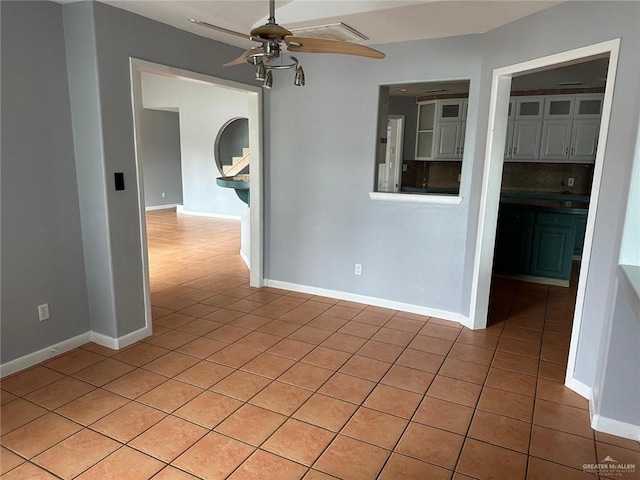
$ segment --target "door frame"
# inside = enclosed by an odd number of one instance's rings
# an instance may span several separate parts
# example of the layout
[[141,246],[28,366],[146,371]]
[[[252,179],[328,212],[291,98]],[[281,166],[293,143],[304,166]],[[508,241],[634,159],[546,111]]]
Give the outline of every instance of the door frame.
[[224,79],[130,57],[130,69],[132,104],[134,123],[135,160],[136,165],[138,201],[140,225],[141,254],[143,261],[143,270],[146,319],[146,327],[150,329],[152,324],[147,235],[146,228],[146,215],[144,191],[144,182],[140,135],[141,129],[141,112],[143,108],[142,95],[142,72],[149,73],[196,82],[210,84],[220,87],[247,93],[248,97],[249,113],[250,182],[250,287],[260,287],[264,286],[264,215],[263,192],[263,133],[262,88]]
[[[387,116],[388,121],[394,121],[397,123],[395,140],[396,150],[395,155],[396,163],[393,172],[387,172],[387,187],[389,187],[389,182],[391,181],[390,174],[393,173],[393,192],[399,192],[401,187],[401,178],[402,170],[401,166],[403,161],[404,135],[405,121],[405,115],[395,115],[391,114]],[[385,165],[387,164],[389,153],[390,141],[387,146],[385,157]]]
[[589,275],[594,229],[604,167],[604,154],[606,147],[620,43],[620,38],[500,68],[493,71],[484,169],[483,173],[471,292],[469,323],[473,329],[486,328],[501,185],[507,124],[507,114],[511,88],[511,78],[515,76],[549,69],[556,65],[575,62],[588,57],[605,54],[609,54],[609,62],[595,164],[591,196],[588,213],[585,239],[575,307],[565,385],[585,397],[589,397],[591,388],[577,380],[574,375],[578,344],[581,329],[587,279]]

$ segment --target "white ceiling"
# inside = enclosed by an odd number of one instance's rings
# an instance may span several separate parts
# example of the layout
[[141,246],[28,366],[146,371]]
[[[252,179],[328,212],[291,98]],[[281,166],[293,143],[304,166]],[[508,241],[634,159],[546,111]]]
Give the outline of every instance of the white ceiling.
[[[566,65],[560,65],[536,72],[522,75],[512,78],[512,91],[520,91],[546,89],[605,87],[609,61],[608,55],[603,57],[599,55]],[[390,89],[390,96],[414,97],[437,94],[469,93],[469,81],[449,81],[447,82],[425,82],[387,85]]]
[[[377,44],[479,33],[485,32],[560,3],[560,1],[530,1],[526,0],[498,1],[470,0],[466,1],[448,0],[437,1],[421,0],[406,1],[398,0],[282,0],[276,2],[276,21],[287,28],[342,22],[361,32],[371,39],[365,44]],[[253,43],[235,36],[222,33],[189,22],[190,17],[246,34],[254,27],[265,23],[268,15],[268,0],[100,0],[105,3],[199,35],[241,47],[248,47]],[[57,0],[63,2],[74,0]]]

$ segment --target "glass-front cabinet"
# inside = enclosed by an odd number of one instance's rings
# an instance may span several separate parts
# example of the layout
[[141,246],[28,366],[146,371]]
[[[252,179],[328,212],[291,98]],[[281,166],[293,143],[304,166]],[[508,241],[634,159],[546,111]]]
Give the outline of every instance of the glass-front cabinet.
[[582,162],[589,163],[595,160],[603,98],[602,94],[580,94],[568,96],[550,96],[546,98],[540,158],[542,160],[560,162]]
[[542,126],[543,107],[544,101],[542,97],[515,97],[509,105],[510,109],[505,148],[505,160],[520,161],[533,160],[538,158]]
[[434,143],[435,127],[436,101],[429,101],[418,103],[418,122],[416,144],[416,154],[415,156],[417,160],[432,160],[434,157]]

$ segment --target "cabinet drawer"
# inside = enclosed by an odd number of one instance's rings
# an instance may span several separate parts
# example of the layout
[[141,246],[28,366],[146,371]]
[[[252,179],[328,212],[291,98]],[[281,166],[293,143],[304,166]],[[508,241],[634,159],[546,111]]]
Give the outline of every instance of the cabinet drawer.
[[516,223],[529,224],[533,223],[534,215],[534,211],[524,210],[502,210],[500,214],[499,222],[508,223]]
[[536,224],[539,225],[559,226],[572,227],[574,224],[575,216],[571,214],[567,214],[549,213],[539,212],[536,219]]

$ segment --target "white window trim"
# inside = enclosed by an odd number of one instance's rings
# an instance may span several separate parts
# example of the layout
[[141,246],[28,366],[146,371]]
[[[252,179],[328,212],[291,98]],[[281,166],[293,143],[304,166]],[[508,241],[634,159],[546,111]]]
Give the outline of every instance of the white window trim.
[[459,205],[460,205],[463,199],[463,196],[420,194],[397,193],[379,192],[369,192],[369,196],[371,200],[391,202],[423,204]]

